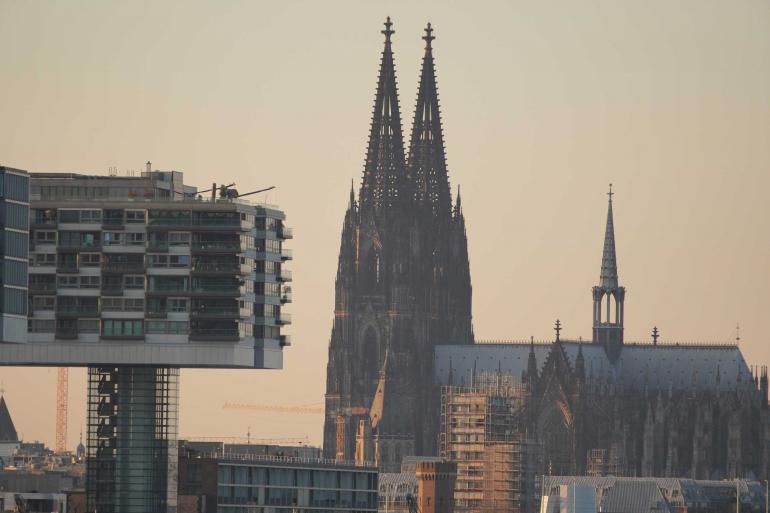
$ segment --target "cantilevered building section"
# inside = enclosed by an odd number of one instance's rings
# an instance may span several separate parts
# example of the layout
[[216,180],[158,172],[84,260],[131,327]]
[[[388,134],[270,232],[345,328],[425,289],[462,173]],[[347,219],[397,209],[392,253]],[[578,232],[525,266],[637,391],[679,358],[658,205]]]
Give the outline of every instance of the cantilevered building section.
[[[184,184],[182,172],[152,171],[149,162],[147,171],[136,177],[98,176],[67,173],[33,173],[23,195],[6,186],[8,209],[24,205],[24,224],[17,226],[10,223],[17,218],[6,215],[6,240],[24,234],[20,251],[6,242],[6,262],[23,262],[22,283],[4,279],[5,299],[24,294],[18,311],[6,300],[2,322],[18,317],[29,326],[21,338],[6,330],[0,348],[0,365],[88,366],[88,438],[87,491],[88,511],[138,513],[176,511],[176,452],[179,367],[278,369],[282,367],[282,350],[289,338],[280,330],[291,321],[282,308],[291,301],[290,274],[285,265],[292,255],[282,244],[292,235],[278,207],[247,202],[226,186],[198,194],[196,188]],[[11,177],[24,176],[24,172],[5,170]],[[29,251],[29,278],[27,282],[27,247]],[[29,208],[23,203],[29,195]]]

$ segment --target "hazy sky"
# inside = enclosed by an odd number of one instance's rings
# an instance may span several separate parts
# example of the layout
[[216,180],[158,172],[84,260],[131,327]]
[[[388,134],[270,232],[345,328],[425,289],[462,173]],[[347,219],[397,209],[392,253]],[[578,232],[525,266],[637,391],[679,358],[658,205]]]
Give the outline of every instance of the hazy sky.
[[[81,1],[33,2],[0,0],[0,163],[32,171],[106,173],[108,168],[139,169],[149,159],[157,169],[184,171],[186,182],[205,187],[213,181],[234,180],[243,191],[275,184],[267,199],[282,205],[295,232],[291,338],[283,371],[182,371],[180,436],[244,436],[309,438],[320,444],[322,416],[223,412],[224,401],[301,405],[322,403],[340,230],[351,178],[360,181],[382,43],[381,24],[387,14],[395,21],[394,47],[406,134],[410,129],[423,46],[422,29],[429,20],[436,29],[434,47],[452,187],[461,184],[471,260],[475,332],[478,339],[551,337],[554,319],[561,318],[567,337],[591,337],[591,288],[598,280],[609,182],[615,183],[615,221],[620,281],[626,288],[626,340],[647,340],[654,324],[668,341],[734,340],[736,322],[741,322],[741,347],[752,364],[770,363],[768,320],[770,305],[770,2],[758,1],[605,1],[393,2]],[[54,442],[55,369],[0,368],[9,406],[23,438]],[[85,370],[71,371],[69,441],[74,445],[85,418]]]

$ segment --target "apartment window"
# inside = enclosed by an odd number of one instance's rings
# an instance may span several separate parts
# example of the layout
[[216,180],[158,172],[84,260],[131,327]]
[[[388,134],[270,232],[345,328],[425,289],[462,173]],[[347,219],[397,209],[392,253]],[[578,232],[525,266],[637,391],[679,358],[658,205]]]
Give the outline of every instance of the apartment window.
[[145,279],[144,275],[124,275],[124,289],[144,289],[144,279]]
[[37,333],[53,333],[55,330],[55,320],[51,319],[31,319],[28,324],[30,332]]
[[179,334],[184,335],[188,333],[188,323],[185,321],[147,321],[146,326],[146,332],[149,334]]
[[184,268],[190,266],[190,255],[169,255],[168,259],[168,263],[169,267],[176,268]]
[[126,244],[131,245],[144,245],[145,239],[145,233],[141,232],[127,232],[125,234],[126,240]]
[[34,232],[34,239],[36,243],[43,243],[54,244],[56,241],[56,237],[57,231],[46,231],[38,230]]
[[77,324],[79,333],[99,333],[99,320],[95,319],[90,319],[86,320],[80,319]]
[[31,265],[36,266],[56,266],[56,253],[39,253],[37,254],[33,254],[31,259]]
[[114,232],[104,231],[103,234],[103,240],[104,245],[120,245],[122,242],[122,232]]
[[100,286],[101,276],[80,276],[80,288],[99,288]]
[[80,265],[86,267],[99,267],[101,264],[101,255],[98,253],[80,253]]
[[168,232],[168,244],[171,246],[189,246],[190,242],[190,232]]
[[183,313],[187,312],[188,308],[188,300],[185,298],[169,298],[168,303],[168,311],[175,313]]
[[240,239],[241,245],[242,250],[249,249],[254,249],[255,247],[255,238],[249,235],[241,235]]
[[80,210],[80,223],[101,223],[102,218],[102,214],[101,210]]
[[57,286],[60,288],[78,288],[79,286],[78,276],[58,276],[57,281]]
[[115,311],[123,311],[123,298],[107,297],[102,297],[101,302],[102,312]]
[[54,310],[55,306],[55,296],[34,296],[32,299],[32,306],[33,310],[38,311],[49,311]]
[[144,299],[140,298],[125,298],[124,303],[124,307],[125,311],[144,311]]
[[143,320],[115,319],[104,319],[102,323],[102,335],[110,337],[116,337],[125,336],[130,337],[143,335]]
[[59,211],[59,221],[63,223],[77,223],[80,221],[79,210],[61,209]]
[[167,267],[168,263],[168,255],[148,255],[148,263],[149,267]]
[[145,210],[125,210],[125,217],[126,223],[145,223]]

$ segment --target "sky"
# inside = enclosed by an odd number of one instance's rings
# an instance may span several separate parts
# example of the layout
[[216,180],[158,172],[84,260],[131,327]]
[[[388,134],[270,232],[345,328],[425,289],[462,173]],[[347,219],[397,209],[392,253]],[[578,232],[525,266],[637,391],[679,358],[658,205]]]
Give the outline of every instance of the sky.
[[[770,305],[770,4],[764,0],[714,1],[709,0],[481,1],[143,1],[121,2],[0,0],[0,164],[38,172],[126,173],[151,160],[155,169],[183,171],[186,183],[204,187],[215,181],[234,181],[242,191],[276,185],[265,199],[282,207],[294,232],[292,327],[283,370],[182,370],[179,435],[185,437],[305,438],[320,444],[322,416],[222,410],[224,402],[320,406],[323,400],[339,238],[351,180],[360,183],[383,37],[382,22],[390,14],[404,130],[409,134],[427,21],[435,28],[434,52],[452,188],[460,185],[468,232],[473,292],[473,320],[477,339],[551,339],[556,318],[564,324],[562,336],[591,338],[591,287],[598,283],[609,183],[613,183],[615,224],[620,282],[626,287],[625,340],[648,340],[655,325],[667,341],[733,341],[740,323],[740,345],[750,364],[769,364],[767,321]],[[54,443],[56,369],[0,367],[0,380],[18,431],[26,439]],[[68,443],[73,447],[85,422],[85,369],[70,370]]]

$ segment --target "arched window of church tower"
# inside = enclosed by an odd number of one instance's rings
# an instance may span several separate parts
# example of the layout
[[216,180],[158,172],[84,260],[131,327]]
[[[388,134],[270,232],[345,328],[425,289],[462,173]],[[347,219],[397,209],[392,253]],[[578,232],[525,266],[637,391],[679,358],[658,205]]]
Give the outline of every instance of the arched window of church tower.
[[375,275],[376,283],[379,284],[380,282],[380,258],[379,254],[375,254]]

